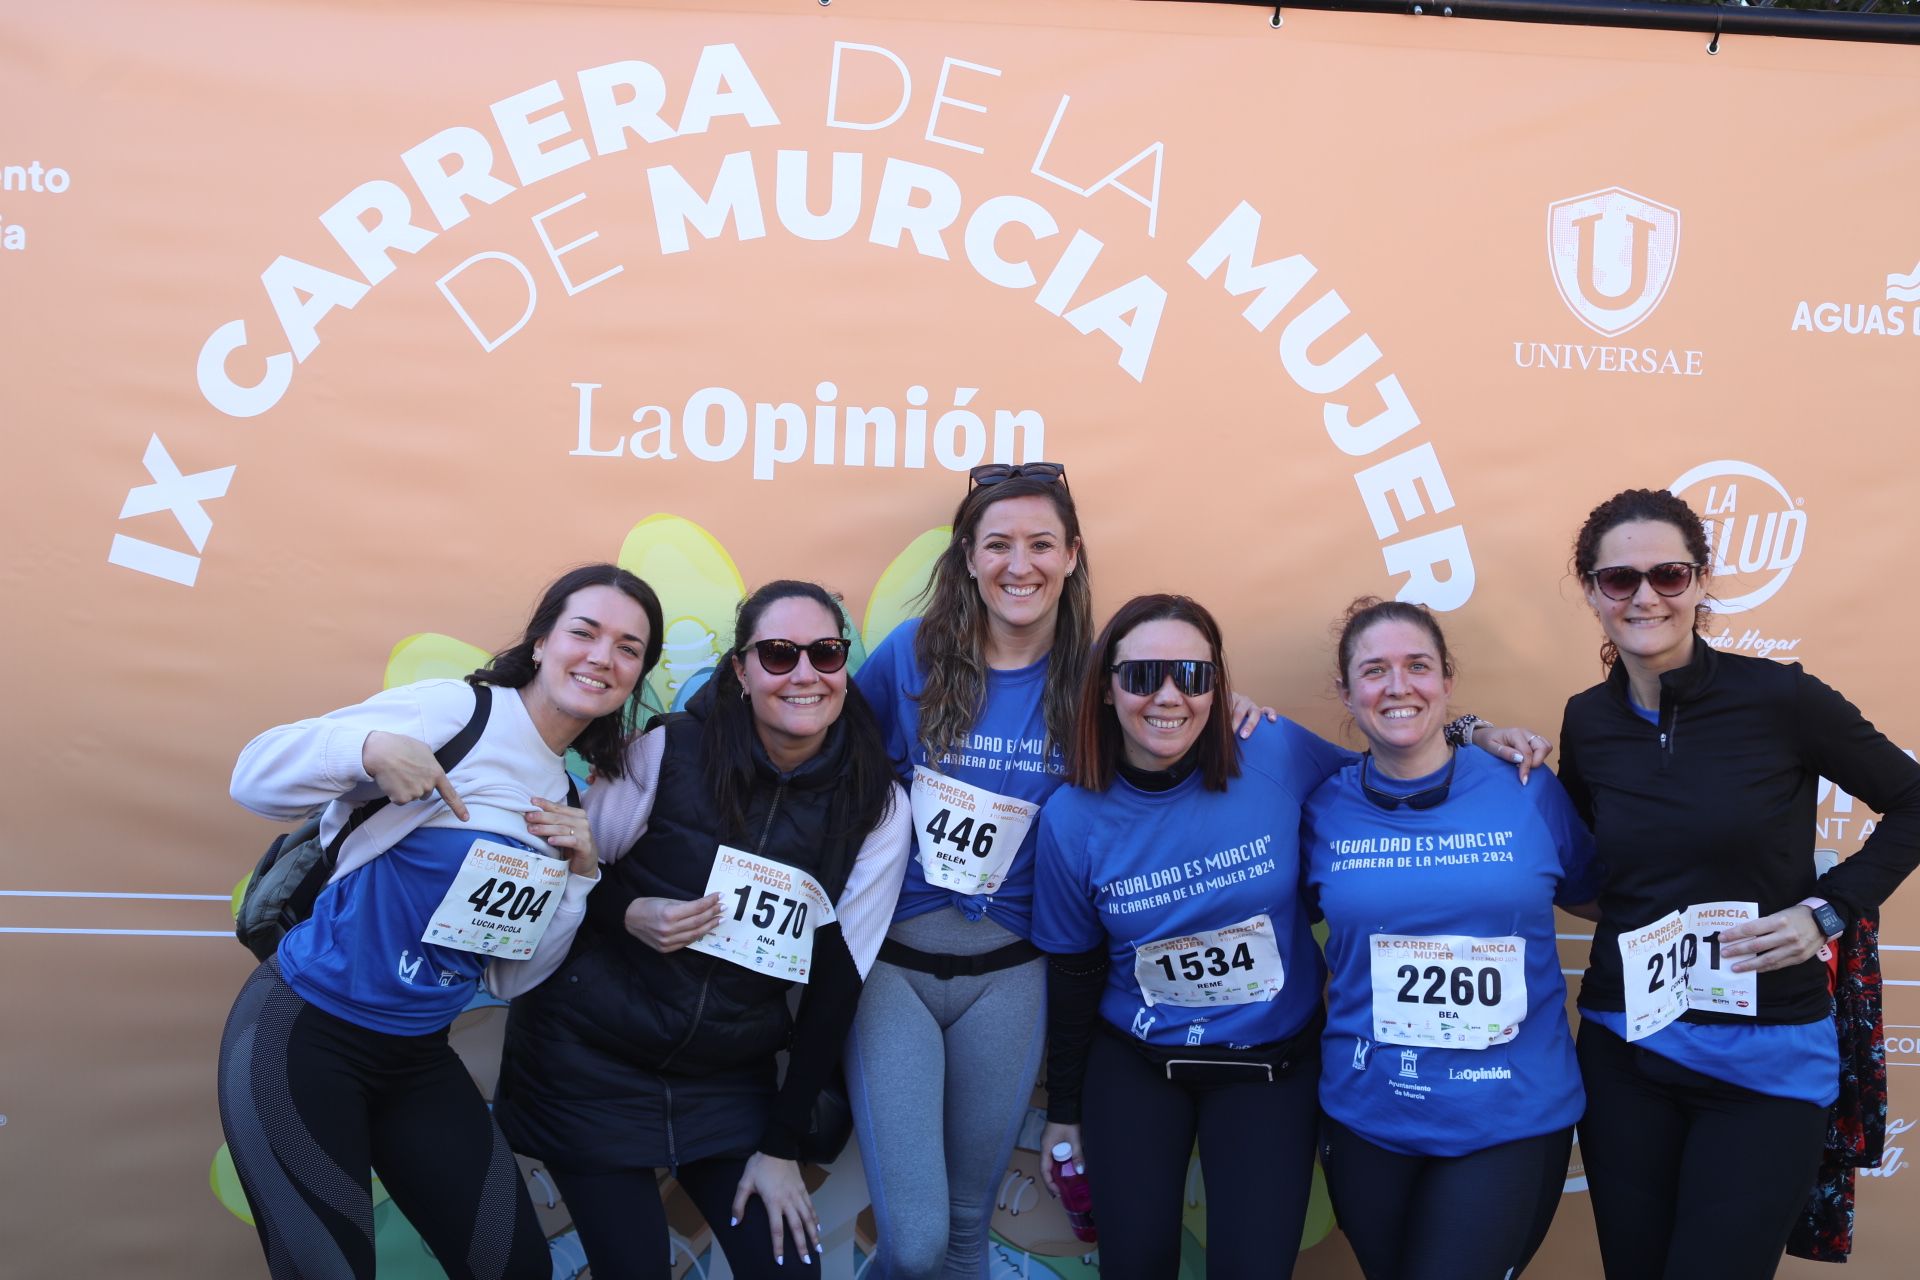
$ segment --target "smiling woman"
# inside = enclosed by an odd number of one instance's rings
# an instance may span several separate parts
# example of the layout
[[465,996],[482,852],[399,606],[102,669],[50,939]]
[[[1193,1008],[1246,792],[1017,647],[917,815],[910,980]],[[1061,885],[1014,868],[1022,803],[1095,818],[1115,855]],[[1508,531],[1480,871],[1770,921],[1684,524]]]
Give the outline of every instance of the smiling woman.
[[[289,931],[239,994],[222,1037],[219,1087],[221,1122],[273,1276],[336,1274],[372,1280],[375,1258],[369,1166],[454,1280],[546,1277],[551,1271],[544,1239],[504,1138],[445,1034],[483,979],[495,995],[512,996],[540,982],[566,952],[597,874],[595,843],[563,761],[572,746],[606,779],[621,776],[630,696],[661,654],[662,609],[648,584],[613,564],[574,569],[547,588],[519,640],[464,681],[429,680],[390,689],[359,705],[266,731],[245,747],[233,771],[233,798],[260,815],[289,820],[325,806],[320,830],[338,862],[310,917]],[[478,735],[458,762],[444,771],[434,753],[464,731]],[[518,693],[479,700],[469,684]]]

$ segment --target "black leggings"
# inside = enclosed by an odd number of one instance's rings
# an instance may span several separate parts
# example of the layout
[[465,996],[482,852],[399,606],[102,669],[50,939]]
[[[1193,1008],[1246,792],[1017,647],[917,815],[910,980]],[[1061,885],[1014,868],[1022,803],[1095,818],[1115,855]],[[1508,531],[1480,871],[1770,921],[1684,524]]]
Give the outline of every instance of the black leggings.
[[[625,1280],[666,1280],[672,1274],[668,1223],[655,1169],[641,1169],[599,1173],[567,1172],[548,1166],[577,1229],[594,1275]],[[744,1157],[717,1157],[683,1164],[677,1171],[677,1180],[709,1225],[716,1246],[722,1249],[734,1276],[742,1280],[820,1276],[820,1259],[807,1242],[785,1237],[785,1263],[776,1265],[766,1208],[758,1196],[751,1198],[738,1227],[729,1227],[733,1201],[746,1161]],[[809,1264],[800,1262],[803,1252],[811,1257]]]
[[452,1280],[547,1280],[553,1274],[548,1249],[511,1151],[445,1034],[400,1037],[364,1029],[309,1005],[282,981],[271,959],[252,974],[233,1006],[222,1037],[218,1087],[222,1126],[274,1280],[308,1276],[374,1278],[376,1257],[369,1167]]
[[1317,1109],[1317,1057],[1310,1054],[1277,1074],[1272,1082],[1201,1085],[1168,1081],[1165,1071],[1115,1035],[1097,1031],[1090,1047],[1083,1092],[1083,1148],[1099,1234],[1100,1273],[1104,1280],[1164,1280],[1180,1272],[1181,1223],[1189,1163],[1197,1136],[1205,1181],[1207,1225],[1206,1270],[1211,1280],[1245,1277],[1278,1280],[1291,1276],[1300,1246],[1311,1183]]
[[1576,1045],[1589,1104],[1579,1134],[1605,1272],[1611,1280],[1686,1280],[1709,1275],[1721,1280],[1762,1280],[1774,1276],[1790,1232],[1814,1185],[1827,1129],[1827,1109],[1810,1103],[1768,1096],[1703,1075],[1630,1043],[1593,1022],[1581,1023]]
[[1328,1116],[1323,1121],[1321,1160],[1336,1215],[1368,1280],[1507,1280],[1522,1273],[1547,1233],[1563,1191],[1573,1133],[1572,1128],[1518,1140],[1457,1157],[1433,1157],[1396,1153],[1380,1147]]

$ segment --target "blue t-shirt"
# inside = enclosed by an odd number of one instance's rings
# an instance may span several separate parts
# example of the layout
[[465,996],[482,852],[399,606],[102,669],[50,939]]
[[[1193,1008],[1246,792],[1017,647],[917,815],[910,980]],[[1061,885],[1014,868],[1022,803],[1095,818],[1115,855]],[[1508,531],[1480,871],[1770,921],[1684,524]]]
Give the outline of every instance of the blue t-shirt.
[[[1568,1127],[1584,1112],[1584,1096],[1565,1010],[1566,991],[1558,954],[1553,903],[1589,902],[1598,890],[1592,839],[1553,774],[1536,768],[1523,788],[1513,767],[1478,750],[1460,750],[1447,798],[1431,809],[1383,809],[1364,796],[1357,763],[1327,781],[1308,801],[1305,832],[1308,887],[1328,925],[1328,1022],[1323,1041],[1320,1094],[1323,1110],[1376,1145],[1405,1154],[1455,1156]],[[1512,1040],[1477,1049],[1375,1042],[1371,937],[1376,934],[1524,940],[1525,1013]],[[1429,981],[1442,967],[1413,963],[1394,970],[1415,975],[1394,994],[1422,1012],[1447,989]],[[1441,783],[1445,770],[1423,778],[1395,781],[1370,768],[1367,783],[1381,791],[1406,796]]]
[[[1025,668],[987,671],[985,704],[973,725],[966,748],[931,764],[946,775],[998,794],[1039,805],[1064,782],[1064,758],[1058,746],[1048,752],[1043,697],[1049,662],[1044,659]],[[918,740],[919,714],[916,699],[925,682],[913,652],[920,621],[914,618],[893,629],[860,669],[855,681],[880,721],[887,748],[904,784],[911,788],[915,766],[930,764]],[[967,895],[928,883],[920,861],[927,834],[916,830],[914,847],[894,917],[902,921],[952,905],[972,919],[989,918],[1019,937],[1030,937],[1033,911],[1035,830],[1030,828],[995,894]]]
[[326,886],[318,897],[312,915],[289,931],[277,948],[282,977],[299,996],[330,1014],[368,1029],[398,1035],[431,1035],[448,1027],[473,997],[486,959],[477,953],[425,944],[421,941],[434,910],[440,905],[476,838],[531,851],[528,844],[504,834],[422,826],[381,855]]
[[[1111,964],[1099,1011],[1108,1024],[1155,1045],[1237,1047],[1271,1044],[1296,1034],[1310,1021],[1319,1004],[1324,967],[1300,897],[1299,829],[1303,801],[1327,775],[1354,757],[1290,721],[1261,725],[1241,745],[1241,774],[1222,792],[1205,790],[1198,770],[1168,791],[1146,793],[1119,776],[1105,793],[1064,787],[1040,814],[1033,942],[1045,951],[1071,955],[1105,945]],[[1135,975],[1136,949],[1154,942],[1227,928],[1263,914],[1268,916],[1284,974],[1278,994],[1254,1003],[1199,1005],[1147,1002]]]
[[[1689,1069],[1763,1094],[1830,1106],[1838,1095],[1839,1055],[1836,1025],[1832,1017],[1806,1024],[1700,1024],[1677,1021],[1633,1043]],[[1582,1009],[1581,1016],[1626,1039],[1627,1029],[1625,1012]],[[1629,704],[1638,716],[1657,726],[1659,715],[1629,699]]]

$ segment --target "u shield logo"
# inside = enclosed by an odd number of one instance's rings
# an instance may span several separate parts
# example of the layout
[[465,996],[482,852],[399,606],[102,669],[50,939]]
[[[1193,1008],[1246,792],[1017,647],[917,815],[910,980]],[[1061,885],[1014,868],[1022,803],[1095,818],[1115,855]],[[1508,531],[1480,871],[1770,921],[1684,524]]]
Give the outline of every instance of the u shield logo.
[[1676,261],[1680,229],[1680,211],[1617,186],[1550,203],[1548,232],[1550,261],[1555,283],[1565,303],[1586,326],[1607,337],[1621,335],[1641,323],[1657,308],[1670,285]]

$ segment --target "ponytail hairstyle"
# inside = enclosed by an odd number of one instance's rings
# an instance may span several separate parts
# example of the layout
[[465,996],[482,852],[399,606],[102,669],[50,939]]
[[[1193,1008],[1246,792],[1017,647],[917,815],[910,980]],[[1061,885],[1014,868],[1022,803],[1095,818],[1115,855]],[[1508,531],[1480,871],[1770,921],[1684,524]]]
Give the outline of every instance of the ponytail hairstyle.
[[923,598],[923,613],[914,652],[925,682],[918,698],[918,742],[934,766],[946,753],[962,751],[986,698],[988,618],[978,583],[969,574],[967,560],[983,517],[993,504],[1013,498],[1040,496],[1050,500],[1062,523],[1062,535],[1069,546],[1078,545],[1076,569],[1062,583],[1042,698],[1046,730],[1045,754],[1066,749],[1074,740],[1074,724],[1093,631],[1090,568],[1075,505],[1062,475],[1025,474],[970,488],[954,513],[950,542],[937,560]]
[[494,655],[487,665],[465,677],[469,684],[520,690],[531,683],[538,668],[533,656],[536,645],[554,631],[572,594],[594,586],[612,586],[642,606],[648,629],[641,670],[633,694],[621,708],[592,720],[573,741],[571,748],[580,754],[600,777],[619,778],[625,773],[625,744],[634,729],[644,682],[660,659],[664,636],[663,610],[656,594],[648,584],[630,571],[609,562],[581,566],[562,575],[545,588],[518,642]]
[[[746,813],[758,777],[753,752],[757,731],[753,708],[734,664],[747,662],[754,634],[765,611],[778,601],[799,598],[817,603],[834,621],[837,634],[846,639],[846,623],[835,596],[817,583],[778,579],[756,589],[739,606],[731,648],[720,659],[711,680],[712,700],[703,724],[707,784],[719,819],[718,828],[735,841],[747,842]],[[845,753],[830,812],[828,839],[837,840],[856,835],[863,838],[885,818],[893,798],[894,772],[878,721],[845,667],[847,679],[841,711],[828,733],[844,736]]]
[[[1702,520],[1685,501],[1666,489],[1624,489],[1595,507],[1577,532],[1569,565],[1584,589],[1597,565],[1599,545],[1606,534],[1622,524],[1645,521],[1669,523],[1679,531],[1690,555],[1700,567],[1701,581],[1708,581],[1712,563],[1711,549]],[[1694,632],[1704,633],[1713,614],[1704,592],[1695,609]],[[1599,653],[1603,670],[1611,668],[1618,657],[1617,648],[1610,639],[1603,639]]]

